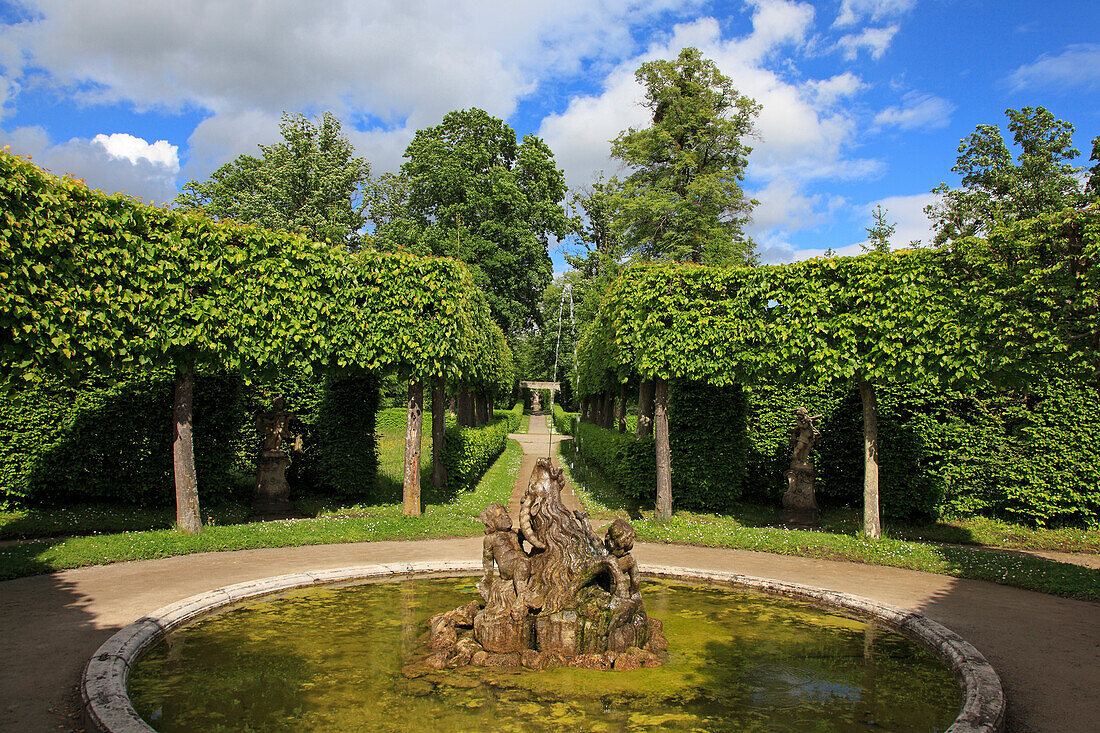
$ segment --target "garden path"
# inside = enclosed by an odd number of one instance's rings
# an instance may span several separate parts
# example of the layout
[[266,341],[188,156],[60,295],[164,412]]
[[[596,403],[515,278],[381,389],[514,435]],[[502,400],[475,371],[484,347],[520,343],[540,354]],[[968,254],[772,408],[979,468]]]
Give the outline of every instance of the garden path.
[[[564,440],[572,440],[571,436],[554,433],[551,437],[549,428],[551,417],[546,413],[535,413],[530,416],[528,432],[524,434],[520,433],[508,434],[509,438],[517,441],[523,449],[523,457],[508,507],[514,526],[518,526],[520,505],[536,462],[539,457],[549,455],[555,467],[560,467],[558,458],[557,445]],[[571,511],[583,508],[568,482],[562,493],[563,504]]]

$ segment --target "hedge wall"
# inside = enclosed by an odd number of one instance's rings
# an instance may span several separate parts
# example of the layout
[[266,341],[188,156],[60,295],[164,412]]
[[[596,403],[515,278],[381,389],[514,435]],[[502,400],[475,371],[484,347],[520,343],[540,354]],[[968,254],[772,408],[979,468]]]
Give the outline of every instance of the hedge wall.
[[[1100,394],[1095,385],[1052,375],[1028,395],[989,389],[965,394],[887,384],[879,393],[881,509],[886,517],[920,521],[953,514],[979,514],[1039,526],[1096,526],[1100,521],[1100,444],[1095,431],[1100,422]],[[822,506],[861,506],[863,474],[862,415],[858,391],[828,384],[797,386],[760,382],[743,390],[672,380],[669,412],[674,507],[719,512],[740,498],[777,506],[786,487],[785,471],[791,458],[788,437],[795,407],[803,405],[821,417],[822,437],[814,449],[817,497]],[[627,495],[646,505],[654,501],[655,475],[653,441],[578,422],[575,433],[578,450]]]
[[[66,502],[118,502],[170,507],[174,501],[171,458],[173,377],[165,370],[132,375],[113,384],[101,379],[72,382],[52,377],[18,378],[0,392],[0,507],[53,505]],[[370,375],[324,380],[299,372],[268,383],[247,385],[235,375],[197,377],[194,392],[195,453],[202,501],[250,500],[255,468],[254,457],[261,443],[255,424],[257,411],[270,408],[271,395],[283,393],[296,420],[291,429],[304,433],[304,452],[295,454],[287,478],[296,491],[358,494],[372,487],[378,459],[373,446],[377,386]]]
[[[624,496],[635,499],[641,504],[652,504],[655,498],[656,470],[654,444],[653,439],[598,427],[590,423],[577,421],[574,436],[576,448],[588,464],[596,467],[611,481],[615,484]],[[674,458],[673,471],[677,467]]]
[[579,417],[579,413],[566,412],[560,404],[555,403],[553,410],[553,423],[555,432],[562,435],[572,435],[574,431],[574,420]]
[[[1037,526],[1093,526],[1100,522],[1100,443],[1094,434],[1100,422],[1100,393],[1094,384],[1050,375],[1026,394],[989,388],[962,393],[887,385],[879,391],[880,471],[881,508],[886,517],[922,520],[950,514],[990,516]],[[796,387],[759,383],[746,390],[749,405],[748,434],[750,445],[745,476],[745,496],[753,500],[777,504],[787,485],[782,473],[789,465],[788,431],[793,424],[793,409],[800,405],[823,415],[820,425],[823,435],[815,449],[818,498],[824,506],[860,506],[863,471],[861,407],[857,391],[821,385]]]
[[443,458],[447,474],[448,490],[454,492],[473,489],[494,460],[503,452],[508,434],[518,431],[523,413],[522,403],[517,403],[511,410],[494,410],[494,419],[485,425],[476,427],[447,426]]

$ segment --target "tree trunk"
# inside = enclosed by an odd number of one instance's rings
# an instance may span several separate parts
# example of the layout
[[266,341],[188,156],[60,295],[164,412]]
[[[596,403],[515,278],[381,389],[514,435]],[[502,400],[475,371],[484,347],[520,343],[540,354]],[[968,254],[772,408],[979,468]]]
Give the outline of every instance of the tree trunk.
[[445,409],[445,378],[437,375],[434,379],[432,398],[432,450],[433,472],[433,486],[438,489],[442,489],[446,483],[446,471],[443,463],[442,452],[444,447],[446,414]]
[[187,363],[177,369],[174,398],[173,466],[175,487],[177,524],[180,529],[189,534],[201,533],[202,525],[199,504],[197,478],[193,446],[193,364]]
[[408,517],[421,515],[420,496],[420,456],[422,433],[423,405],[423,385],[419,379],[413,378],[409,382],[407,422],[405,445],[403,497],[403,514]]
[[652,379],[642,379],[639,384],[638,413],[638,420],[636,433],[639,437],[648,436],[652,436],[653,432],[654,388],[654,383]]
[[612,392],[609,388],[604,394],[603,424],[601,425],[606,429],[613,429],[615,399]]
[[461,384],[458,389],[457,408],[457,422],[459,426],[465,427],[469,427],[473,425],[472,414],[472,401],[470,392],[466,384]]
[[625,383],[621,383],[619,392],[617,417],[618,425],[618,432],[623,435],[626,431],[627,391],[627,387]]
[[867,537],[877,539],[881,537],[881,528],[879,498],[879,472],[878,449],[877,407],[874,386],[868,381],[862,379],[859,383],[862,405],[864,429],[864,454],[865,460],[864,483],[864,533]]
[[580,397],[579,412],[579,418],[581,422],[586,422],[587,404],[587,397]]
[[658,521],[668,521],[672,515],[671,469],[668,416],[668,384],[666,379],[655,378],[655,411],[654,418],[656,467],[657,479],[655,516]]
[[476,391],[475,401],[477,416],[478,425],[484,425],[489,422],[488,403],[488,399],[484,391]]

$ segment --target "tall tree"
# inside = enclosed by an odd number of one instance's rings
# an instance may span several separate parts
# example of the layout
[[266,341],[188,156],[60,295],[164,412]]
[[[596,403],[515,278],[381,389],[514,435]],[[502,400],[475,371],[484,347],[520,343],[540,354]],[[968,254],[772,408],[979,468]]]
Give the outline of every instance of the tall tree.
[[1008,129],[1019,152],[1015,160],[996,125],[979,125],[974,133],[959,143],[957,163],[951,170],[962,176],[962,188],[952,189],[943,182],[932,191],[941,195],[941,200],[925,208],[935,231],[933,243],[937,246],[969,236],[986,235],[999,223],[1007,224],[1082,205],[1086,200],[1080,176],[1082,169],[1069,164],[1080,153],[1072,147],[1073,124],[1057,119],[1043,107],[1025,107],[1019,110],[1007,109]]
[[741,187],[751,148],[745,144],[761,106],[737,91],[713,61],[704,58],[697,48],[684,48],[675,61],[659,60],[645,63],[636,71],[636,78],[646,91],[645,106],[652,111],[652,125],[640,130],[629,128],[612,141],[611,154],[634,170],[624,181],[617,200],[619,220],[627,246],[644,258],[714,264],[751,262],[755,245],[742,229],[756,201],[747,198]]
[[877,252],[889,254],[890,250],[890,239],[896,231],[896,222],[890,223],[887,219],[888,210],[878,204],[872,212],[873,226],[866,228],[869,242],[861,245],[864,252]]
[[177,206],[199,211],[218,219],[228,218],[272,229],[305,232],[311,239],[357,248],[365,219],[363,215],[364,188],[369,178],[369,165],[363,158],[355,157],[352,145],[342,133],[339,120],[330,112],[325,112],[317,125],[301,114],[284,113],[280,127],[284,141],[270,145],[260,145],[261,157],[243,155],[219,168],[204,182],[193,180],[184,185],[175,202]]
[[552,266],[547,250],[549,236],[563,238],[568,232],[568,221],[561,205],[567,192],[563,174],[556,166],[552,152],[540,138],[527,134],[520,143],[511,127],[482,110],[475,108],[448,113],[439,125],[418,131],[406,151],[400,177],[388,177],[373,188],[370,199],[370,217],[375,226],[372,245],[380,249],[410,248],[420,253],[453,256],[467,263],[486,294],[494,318],[506,333],[516,334],[539,323],[538,298],[552,278]]

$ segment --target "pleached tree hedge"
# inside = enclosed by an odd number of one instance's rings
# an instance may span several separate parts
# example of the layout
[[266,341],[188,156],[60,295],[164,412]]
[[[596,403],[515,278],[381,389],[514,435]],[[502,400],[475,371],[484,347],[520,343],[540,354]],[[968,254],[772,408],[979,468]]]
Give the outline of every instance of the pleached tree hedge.
[[860,390],[863,417],[865,534],[879,536],[877,393],[884,385],[910,385],[941,390],[985,383],[1022,386],[1054,367],[1082,374],[1097,368],[1098,305],[1095,286],[1100,242],[1100,214],[1095,207],[995,231],[988,240],[967,241],[950,249],[905,251],[845,258],[821,258],[787,265],[751,268],[710,268],[679,264],[636,267],[627,270],[609,290],[595,320],[588,327],[578,347],[582,384],[590,405],[598,395],[633,377],[656,380],[657,514],[665,519],[672,510],[668,472],[667,405],[661,410],[668,379],[679,378],[718,386],[770,382],[849,385]]
[[[58,178],[5,151],[0,159],[0,376],[15,379],[42,372],[82,375],[118,375],[129,371],[169,368],[176,374],[174,464],[178,525],[187,532],[201,530],[192,436],[192,409],[194,374],[235,372],[252,379],[290,369],[316,370],[342,377],[395,366],[413,381],[436,377],[502,379],[492,347],[501,345],[489,326],[488,308],[465,266],[453,260],[367,252],[354,253],[283,232],[274,232],[228,222],[213,222],[199,215],[152,207],[122,195],[107,196],[71,178]],[[418,486],[406,484],[406,513],[419,514]]]

